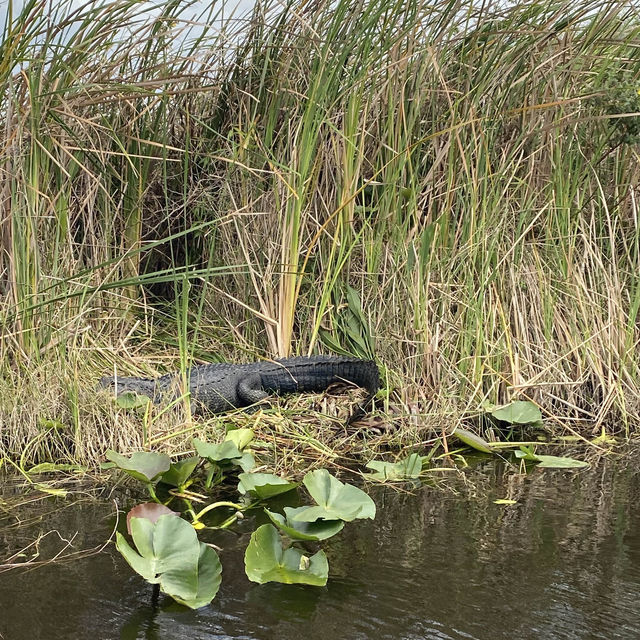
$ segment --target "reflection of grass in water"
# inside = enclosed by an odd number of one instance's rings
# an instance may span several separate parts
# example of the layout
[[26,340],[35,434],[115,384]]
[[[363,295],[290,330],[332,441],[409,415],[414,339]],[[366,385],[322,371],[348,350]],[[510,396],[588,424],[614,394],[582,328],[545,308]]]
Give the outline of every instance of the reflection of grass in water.
[[[21,479],[4,477],[0,497],[0,535],[5,541],[3,554],[0,558],[0,573],[12,570],[30,570],[48,565],[70,562],[102,552],[112,540],[118,520],[116,511],[115,525],[110,536],[104,536],[97,545],[83,549],[88,530],[93,520],[80,517],[74,522],[74,514],[81,514],[82,505],[97,505],[96,498],[91,495],[101,490],[86,478],[80,483],[77,479],[60,477],[47,483],[48,488],[64,489],[67,497],[63,499],[52,497],[51,493],[40,490],[31,482]],[[69,513],[69,518],[65,518],[64,513]],[[43,531],[52,525],[56,527]]]
[[[291,9],[278,3],[261,5],[245,20],[230,20],[218,29],[224,13],[202,17],[216,29],[196,27],[189,38],[184,3],[159,3],[156,19],[145,24],[137,3],[119,0],[105,9],[89,4],[75,14],[63,3],[51,21],[43,5],[28,1],[3,38],[0,74],[4,118],[2,122],[0,264],[4,296],[1,302],[0,454],[15,457],[31,441],[30,459],[96,461],[107,448],[123,451],[155,441],[178,451],[184,442],[170,433],[213,429],[215,423],[192,426],[188,404],[164,415],[125,416],[94,393],[95,379],[108,372],[153,376],[170,369],[185,369],[194,358],[235,360],[322,348],[365,355],[373,351],[386,366],[384,406],[400,429],[393,444],[434,440],[431,430],[477,410],[485,399],[499,404],[522,392],[550,414],[588,434],[593,424],[627,432],[638,424],[638,221],[634,191],[637,156],[624,137],[635,132],[634,116],[614,117],[637,99],[631,95],[640,72],[632,48],[640,26],[623,3],[601,13],[585,0],[559,12],[551,5],[529,3],[498,10],[454,3],[323,2]],[[306,412],[318,398],[293,401],[315,424],[278,412],[262,426],[303,439],[296,452],[324,454],[326,420]]]

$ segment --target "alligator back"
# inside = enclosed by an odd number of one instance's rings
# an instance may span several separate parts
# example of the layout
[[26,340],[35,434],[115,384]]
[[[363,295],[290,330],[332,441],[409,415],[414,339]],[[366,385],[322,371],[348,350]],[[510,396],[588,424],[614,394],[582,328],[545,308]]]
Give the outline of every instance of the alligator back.
[[[363,414],[379,387],[380,381],[378,368],[374,362],[354,358],[335,356],[309,356],[241,364],[221,363],[196,366],[189,371],[189,390],[196,410],[199,404],[215,413],[249,405],[262,400],[272,393],[277,394],[311,391],[322,391],[335,382],[349,382],[366,389],[369,395],[365,404],[357,410],[352,419]],[[157,401],[163,397],[177,397],[180,374],[171,373],[154,380],[135,378],[117,378],[117,392],[132,391],[149,396]],[[100,387],[115,387],[113,378],[102,378]]]

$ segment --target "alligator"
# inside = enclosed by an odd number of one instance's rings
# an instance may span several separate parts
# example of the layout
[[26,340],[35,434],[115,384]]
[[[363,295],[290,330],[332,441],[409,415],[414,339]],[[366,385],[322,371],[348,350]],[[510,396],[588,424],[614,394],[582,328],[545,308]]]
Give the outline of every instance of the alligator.
[[[279,394],[325,390],[329,385],[338,382],[348,382],[366,389],[368,393],[367,399],[359,405],[349,418],[349,423],[363,416],[370,406],[380,384],[379,370],[374,361],[348,357],[315,355],[317,356],[287,358],[242,364],[220,363],[195,366],[188,371],[189,387],[192,411],[196,413],[203,409],[215,414],[234,409],[248,407],[263,402],[271,393]],[[127,392],[133,392],[150,398],[156,403],[167,397],[174,399],[179,396],[177,390],[182,376],[178,373],[170,373],[156,379],[149,379],[134,377],[103,377],[98,386],[112,390],[118,395]]]

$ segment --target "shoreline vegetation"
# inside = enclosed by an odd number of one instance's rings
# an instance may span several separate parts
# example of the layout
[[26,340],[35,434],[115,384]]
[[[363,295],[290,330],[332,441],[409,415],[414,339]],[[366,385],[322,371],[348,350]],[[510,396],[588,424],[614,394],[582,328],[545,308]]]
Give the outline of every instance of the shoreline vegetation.
[[[500,7],[463,1],[258,2],[248,14],[235,16],[218,3],[199,15],[189,2],[143,3],[125,0],[80,6],[75,2],[44,3],[28,0],[18,12],[7,5],[0,48],[0,459],[18,461],[21,468],[46,461],[98,465],[108,448],[124,453],[142,449],[184,454],[192,438],[221,434],[229,424],[250,428],[273,449],[274,471],[372,457],[371,452],[422,450],[460,426],[488,437],[480,419],[487,406],[529,400],[541,409],[546,438],[632,437],[640,426],[639,267],[640,16],[630,4],[618,2],[530,2]],[[202,362],[240,362],[321,352],[375,358],[381,368],[383,390],[359,433],[342,429],[349,401],[325,393],[275,400],[271,411],[209,419],[191,418],[188,400],[169,409],[125,410],[95,389],[101,375],[156,376]]]

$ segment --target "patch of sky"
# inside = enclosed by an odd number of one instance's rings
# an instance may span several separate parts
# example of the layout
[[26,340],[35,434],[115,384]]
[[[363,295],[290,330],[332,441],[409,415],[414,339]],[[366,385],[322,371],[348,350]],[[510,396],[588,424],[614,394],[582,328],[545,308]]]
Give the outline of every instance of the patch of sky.
[[189,39],[196,40],[206,32],[212,35],[232,31],[233,22],[245,20],[255,4],[255,0],[226,0],[207,2],[200,0],[168,0],[155,2],[144,0],[0,0],[0,46],[11,36],[21,32],[34,45],[45,44],[49,47],[63,46],[72,41],[78,34],[91,32],[102,24],[110,28],[117,26],[118,33],[112,34],[113,40],[132,45],[132,39],[139,39],[148,34],[151,26],[156,34],[162,31],[171,33],[171,44],[182,45]]

